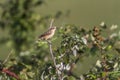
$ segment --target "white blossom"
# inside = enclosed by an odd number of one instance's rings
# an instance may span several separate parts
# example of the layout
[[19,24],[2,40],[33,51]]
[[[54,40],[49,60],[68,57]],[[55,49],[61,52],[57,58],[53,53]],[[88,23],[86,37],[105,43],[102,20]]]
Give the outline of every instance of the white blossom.
[[81,38],[83,43],[86,45],[87,45],[87,39],[84,37]]
[[77,50],[79,50],[79,49],[78,45],[76,45],[73,47]]
[[77,54],[77,50],[79,50],[79,48],[76,44],[74,47],[73,46],[71,50],[73,51],[73,54],[76,58]]
[[68,63],[65,68],[68,72],[69,71],[71,67]]
[[114,23],[110,28],[110,30],[114,30],[118,28],[118,25],[114,25]]
[[102,22],[101,21],[100,26],[105,26],[105,24],[106,23]]
[[97,60],[96,65],[98,67],[102,67],[101,62],[100,60]]
[[62,58],[65,54],[66,53],[62,54],[59,56],[58,55],[58,59]]
[[77,38],[79,38],[79,36],[77,35],[74,36]]
[[116,68],[118,65],[118,63],[115,63],[113,67],[114,68]]
[[28,51],[23,51],[25,52],[21,52],[20,55],[21,56],[26,56],[30,55],[30,52]]
[[81,80],[85,80],[84,76],[82,74],[80,77]]
[[92,34],[90,36],[92,41],[96,40],[95,39]]
[[61,63],[56,65],[56,68],[60,69],[58,70],[63,70],[64,66],[64,65],[61,61]]
[[73,51],[72,49],[73,52],[73,54],[76,58],[77,54],[77,50],[75,49]]
[[114,33],[110,35],[110,39],[116,37],[117,35],[117,33]]
[[58,68],[58,74],[62,74],[62,71],[67,70],[65,71],[69,71],[71,67],[69,64],[65,65],[65,63],[64,65],[62,61],[61,63],[56,65],[56,68]]

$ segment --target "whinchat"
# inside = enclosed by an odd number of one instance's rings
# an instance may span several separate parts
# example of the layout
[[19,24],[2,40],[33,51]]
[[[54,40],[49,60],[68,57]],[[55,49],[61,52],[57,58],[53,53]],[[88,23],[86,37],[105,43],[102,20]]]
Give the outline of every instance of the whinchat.
[[49,31],[47,31],[41,35],[40,34],[39,39],[43,40],[47,40],[52,38],[54,36],[56,29],[56,27],[52,27],[47,30]]

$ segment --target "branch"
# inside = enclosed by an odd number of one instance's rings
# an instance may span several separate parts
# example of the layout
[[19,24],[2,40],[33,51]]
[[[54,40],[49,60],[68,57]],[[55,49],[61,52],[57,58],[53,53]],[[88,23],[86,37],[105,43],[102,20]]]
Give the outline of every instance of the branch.
[[[47,41],[49,46],[50,52],[54,65],[55,66],[58,77],[58,80],[62,80],[62,78],[60,74],[59,75],[59,71],[56,65],[57,65],[56,62],[55,58],[53,54],[51,41]],[[49,27],[50,29],[53,25],[54,19],[52,19]]]
[[57,66],[55,58],[53,54],[52,47],[52,45],[50,41],[47,41],[49,46],[50,52],[54,65],[55,66],[58,77],[58,80],[62,80],[62,78],[60,74],[59,75],[59,71],[57,67],[56,68],[56,64]]
[[53,26],[54,19],[52,19],[50,23],[49,29],[50,28]]

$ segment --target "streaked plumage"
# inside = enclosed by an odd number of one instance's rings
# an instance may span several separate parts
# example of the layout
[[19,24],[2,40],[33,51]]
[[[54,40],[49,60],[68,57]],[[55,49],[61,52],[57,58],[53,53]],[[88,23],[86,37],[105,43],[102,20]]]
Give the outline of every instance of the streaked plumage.
[[40,34],[39,39],[46,40],[47,40],[53,37],[54,34],[56,30],[56,27],[52,27],[47,30],[49,31],[47,31],[41,35]]

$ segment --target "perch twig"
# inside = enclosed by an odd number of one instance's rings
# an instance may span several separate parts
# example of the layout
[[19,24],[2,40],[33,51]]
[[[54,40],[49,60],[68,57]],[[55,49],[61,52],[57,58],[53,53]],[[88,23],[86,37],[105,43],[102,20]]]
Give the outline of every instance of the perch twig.
[[[55,58],[53,54],[51,41],[47,41],[49,46],[50,52],[54,65],[55,66],[58,77],[58,80],[62,80],[62,78],[60,74],[59,75],[59,71],[56,65],[57,65]],[[53,20],[52,18],[50,25],[49,29],[50,28],[54,25],[53,24],[54,18]]]
[[59,71],[56,65],[57,65],[56,62],[55,58],[53,54],[52,47],[52,45],[50,41],[48,41],[50,52],[54,65],[55,66],[58,77],[58,80],[62,80],[62,78],[60,74],[59,75]]

